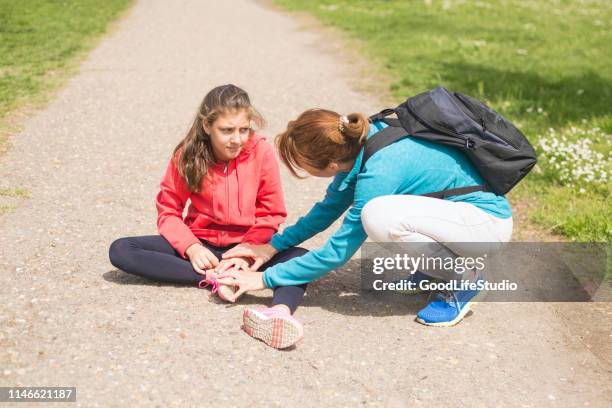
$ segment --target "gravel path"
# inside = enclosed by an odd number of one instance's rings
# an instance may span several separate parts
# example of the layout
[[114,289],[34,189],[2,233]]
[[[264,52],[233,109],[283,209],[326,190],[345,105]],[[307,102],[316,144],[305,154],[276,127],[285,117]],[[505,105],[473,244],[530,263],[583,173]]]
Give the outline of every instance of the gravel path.
[[[611,406],[610,368],[580,343],[550,304],[484,304],[460,325],[451,329],[431,329],[412,321],[424,298],[395,297],[388,304],[358,292],[358,271],[351,265],[312,285],[307,301],[297,314],[306,327],[306,339],[295,351],[275,351],[243,334],[240,329],[242,305],[230,306],[209,302],[207,292],[195,288],[154,284],[116,271],[107,260],[107,247],[116,237],[155,233],[154,195],[171,151],[186,129],[203,94],[215,85],[230,82],[244,86],[270,123],[267,134],[275,135],[287,121],[306,107],[325,106],[343,112],[375,110],[381,103],[349,87],[352,68],[319,47],[328,40],[320,34],[302,31],[294,19],[250,1],[141,1],[82,65],[81,71],[47,107],[29,120],[23,132],[13,137],[11,150],[0,158],[0,188],[26,187],[32,198],[11,203],[18,207],[0,218],[0,385],[40,385],[77,386],[79,407],[141,406],[413,406],[536,407]],[[291,222],[321,196],[326,182],[315,179],[299,182],[283,174]],[[243,298],[243,304],[266,304],[270,291]]]

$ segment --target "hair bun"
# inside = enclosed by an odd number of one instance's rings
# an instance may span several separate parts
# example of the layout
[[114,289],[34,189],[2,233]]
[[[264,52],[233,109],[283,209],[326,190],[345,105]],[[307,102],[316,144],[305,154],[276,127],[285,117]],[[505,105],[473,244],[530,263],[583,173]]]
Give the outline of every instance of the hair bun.
[[344,135],[349,138],[354,139],[358,139],[360,144],[364,143],[367,136],[369,132],[369,123],[367,119],[364,114],[358,113],[352,113],[345,116],[340,116],[340,122],[342,126],[341,130]]

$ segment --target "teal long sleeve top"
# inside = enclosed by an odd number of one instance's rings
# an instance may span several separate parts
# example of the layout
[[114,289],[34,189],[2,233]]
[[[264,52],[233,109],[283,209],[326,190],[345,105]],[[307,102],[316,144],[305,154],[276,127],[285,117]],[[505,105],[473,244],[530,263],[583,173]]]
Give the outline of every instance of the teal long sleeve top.
[[[340,227],[323,246],[304,255],[269,268],[262,273],[266,287],[289,286],[310,282],[345,264],[368,238],[361,222],[361,211],[367,202],[376,197],[385,195],[422,194],[449,189],[484,184],[483,180],[476,169],[462,152],[454,148],[415,138],[406,137],[382,149],[370,158],[360,173],[363,151],[359,153],[351,170],[337,174],[328,187],[324,198],[313,206],[309,212],[295,223],[272,237],[271,244],[276,250],[281,251],[301,243],[326,229],[348,209],[347,213]],[[470,194],[448,197],[446,200],[468,202],[498,218],[509,218],[512,214],[507,198],[491,192],[478,191]],[[369,137],[388,125],[377,121],[370,125]]]

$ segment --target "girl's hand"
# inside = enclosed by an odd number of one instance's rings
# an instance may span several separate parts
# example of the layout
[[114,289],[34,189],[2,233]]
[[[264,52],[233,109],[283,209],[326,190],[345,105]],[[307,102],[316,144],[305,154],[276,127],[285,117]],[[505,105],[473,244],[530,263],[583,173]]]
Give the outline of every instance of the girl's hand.
[[215,269],[219,273],[224,272],[231,269],[248,271],[250,262],[249,263],[249,258],[241,257],[234,257],[236,258],[224,259],[219,263]]
[[231,296],[227,300],[233,303],[241,296],[248,291],[259,290],[265,289],[265,285],[263,281],[263,274],[255,271],[230,271],[219,274],[218,279],[219,283],[237,288],[238,290]]
[[215,255],[208,249],[201,244],[194,244],[187,248],[185,253],[189,259],[195,271],[200,274],[206,276],[206,269],[211,269],[217,267],[219,263],[219,261]]
[[240,244],[229,250],[222,255],[223,259],[238,257],[244,257],[252,260],[251,270],[257,270],[265,263],[271,260],[274,255],[278,252],[272,245],[268,244],[259,245],[251,244]]

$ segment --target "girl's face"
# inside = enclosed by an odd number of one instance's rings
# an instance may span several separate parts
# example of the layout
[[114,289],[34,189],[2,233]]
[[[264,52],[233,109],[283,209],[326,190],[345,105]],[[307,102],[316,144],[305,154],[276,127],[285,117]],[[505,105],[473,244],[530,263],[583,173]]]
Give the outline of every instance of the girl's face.
[[210,126],[207,122],[203,122],[204,131],[211,137],[211,142],[215,158],[219,161],[226,161],[234,159],[240,154],[250,135],[250,119],[246,110],[241,110],[236,112],[230,112],[220,115]]

